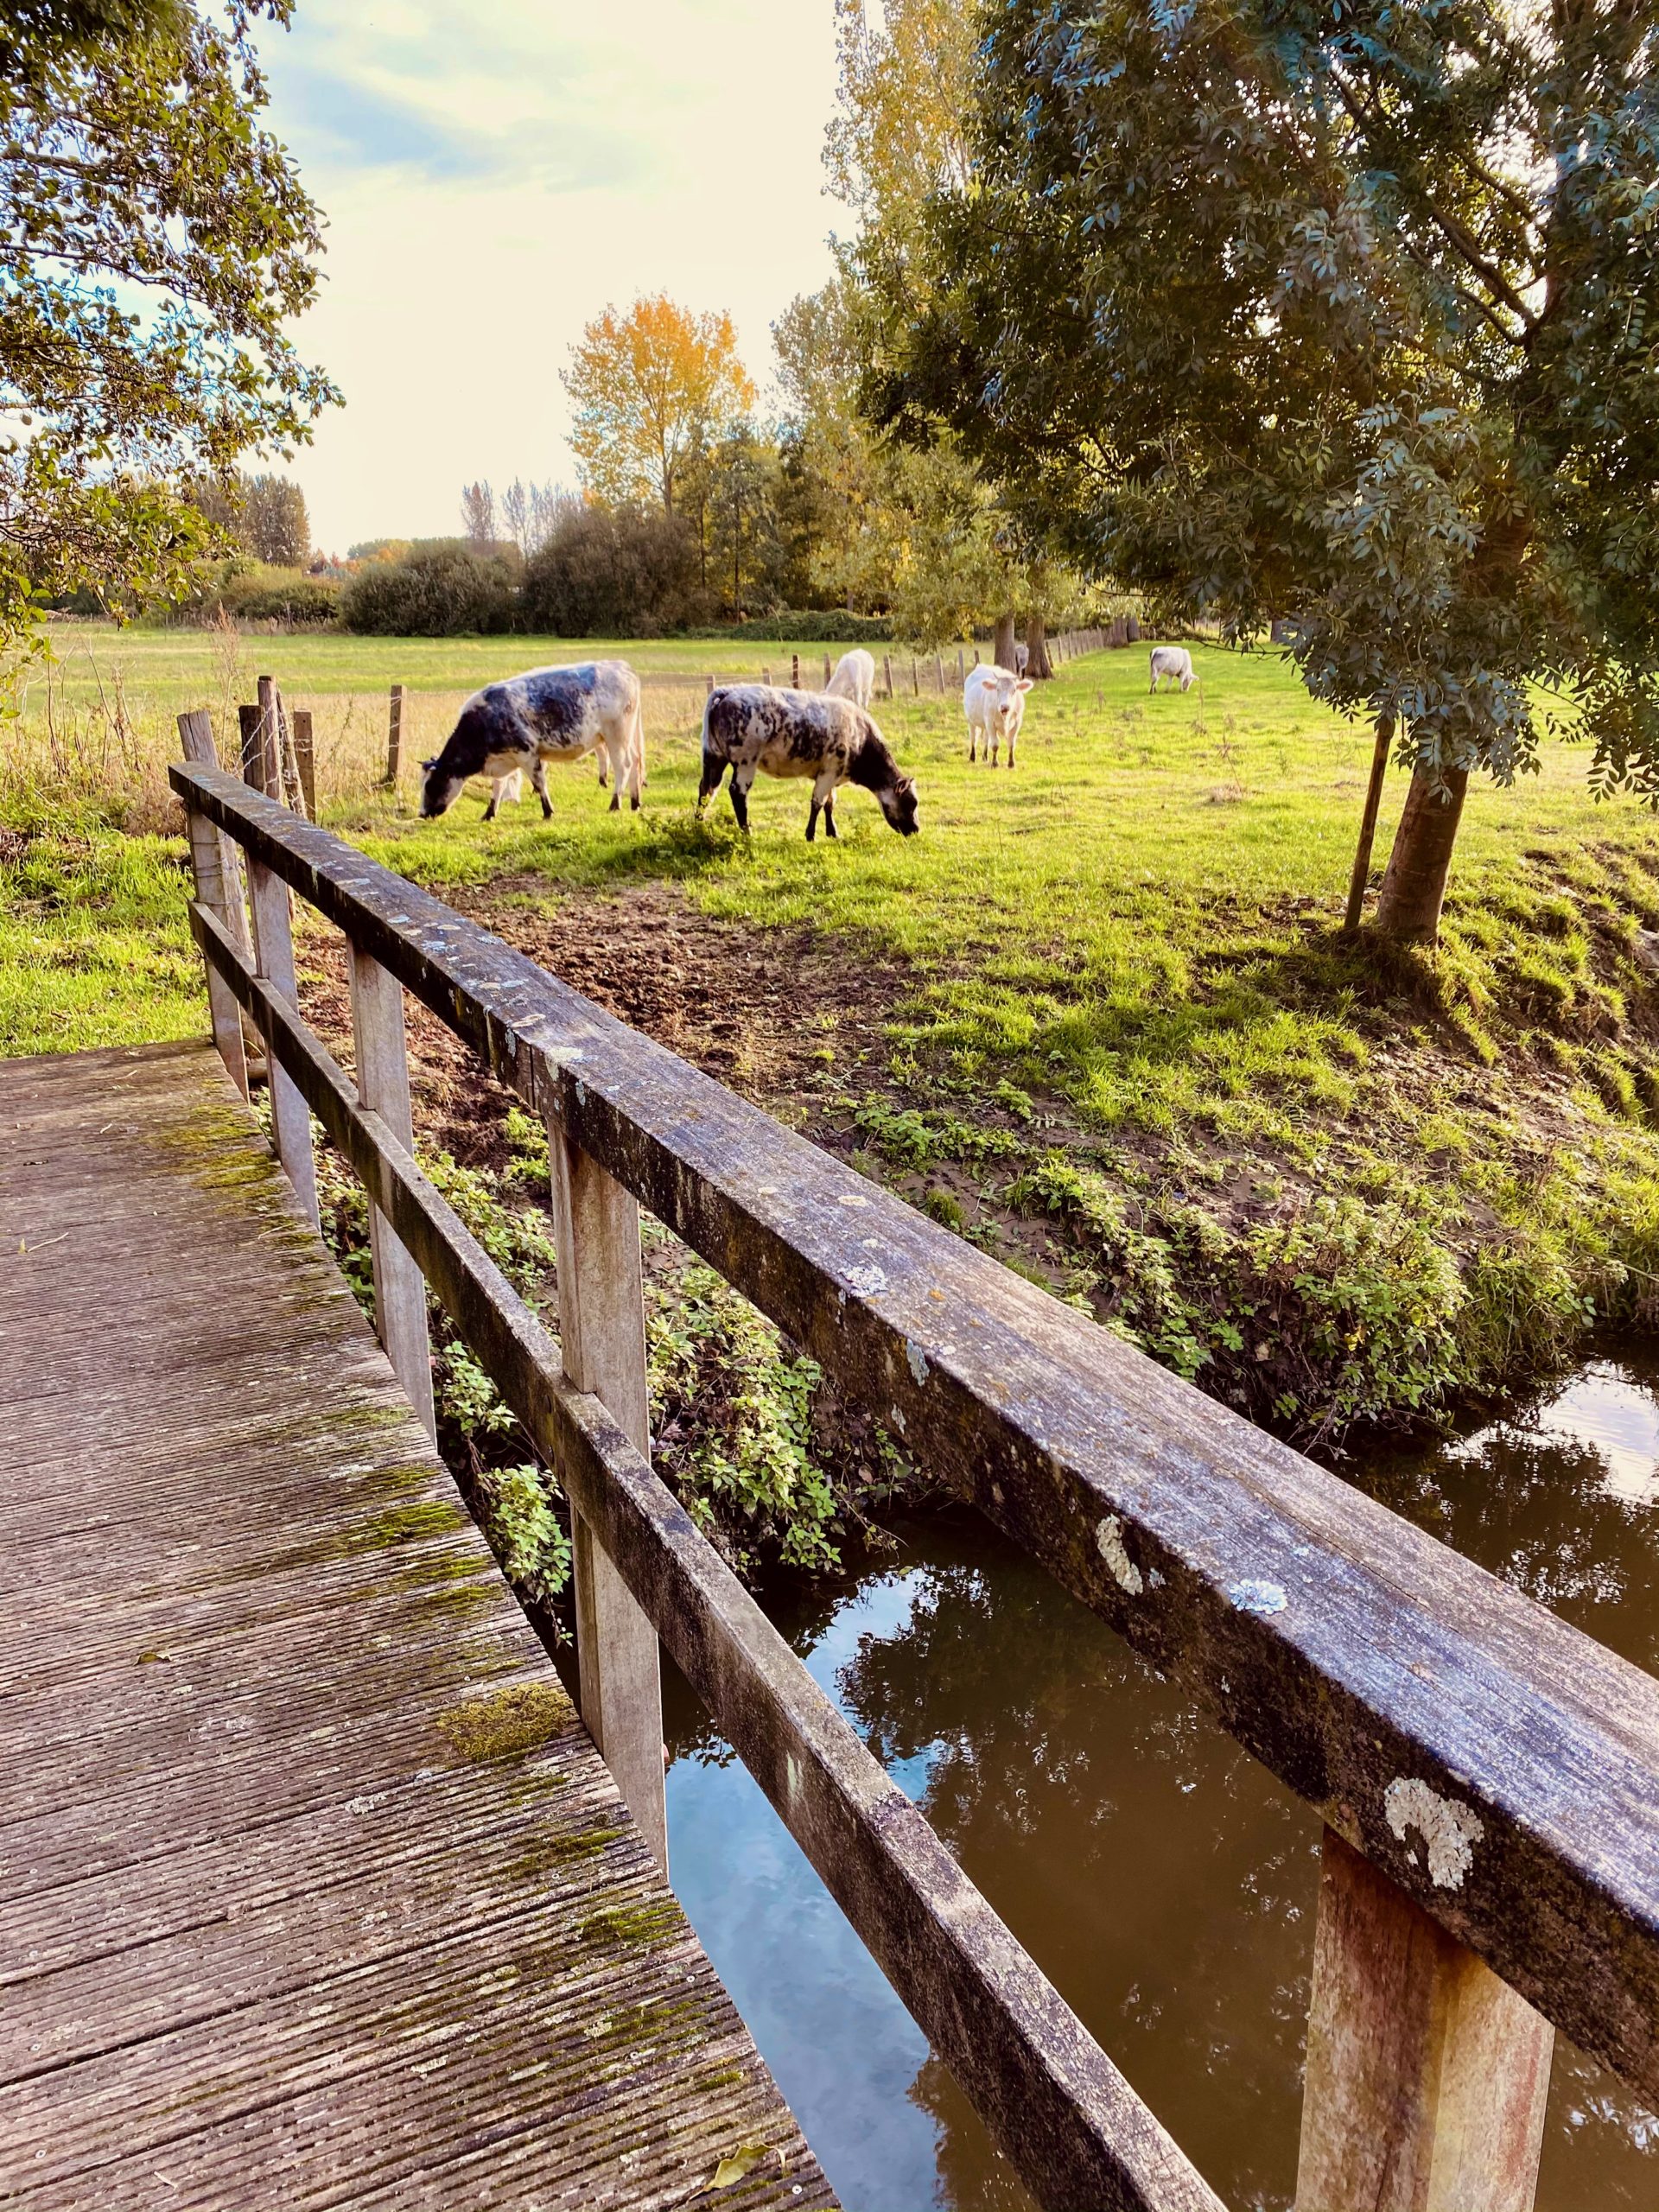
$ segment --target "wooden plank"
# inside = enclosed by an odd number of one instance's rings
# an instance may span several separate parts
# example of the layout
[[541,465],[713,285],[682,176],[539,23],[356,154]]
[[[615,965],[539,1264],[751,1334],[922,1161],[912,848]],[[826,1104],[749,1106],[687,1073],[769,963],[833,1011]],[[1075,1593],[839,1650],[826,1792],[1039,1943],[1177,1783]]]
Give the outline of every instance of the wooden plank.
[[[356,1079],[359,1095],[381,1117],[403,1145],[412,1150],[413,1138],[403,988],[378,962],[353,945],[349,949]],[[435,1440],[436,1428],[425,1285],[417,1267],[378,1211],[371,1205],[370,1225],[378,1333],[423,1425]]]
[[[770,2212],[831,2207],[831,2194],[391,1371],[210,1052],[194,1046],[44,1072],[37,1063],[0,1064],[0,1194],[10,1151],[62,1161],[79,1209],[86,1173],[144,1194],[171,1261],[116,1236],[82,1244],[77,1268],[7,1328],[9,1362],[31,1373],[75,1313],[145,1314],[138,1358],[126,1361],[127,1323],[109,1326],[96,1389],[51,1399],[56,1452],[37,1460],[38,1430],[0,1423],[0,1569],[32,1559],[0,1623],[0,2194],[34,2205],[319,2208],[359,2201],[459,2203],[670,2208],[700,2202],[722,2154],[760,2140],[770,2158],[733,2198]],[[43,1465],[54,1497],[74,1496],[108,1536],[44,1535],[33,1485]],[[206,1126],[214,1171],[202,1176],[191,1131]],[[217,1172],[239,1146],[246,1185]],[[528,1720],[498,1740],[503,1710]],[[209,1382],[181,1391],[194,1361]]]
[[[205,771],[175,769],[174,785],[280,865],[308,899],[351,930],[536,1110],[557,1117],[572,1138],[901,1434],[917,1459],[957,1485],[1155,1664],[1181,1678],[1215,1719],[1523,1996],[1652,2103],[1659,2094],[1659,1692],[1652,1679],[963,1243],[601,1011],[427,893]],[[1468,1859],[1435,1872],[1395,1791],[1416,1783],[1472,1824]]]
[[[557,1123],[549,1130],[563,1370],[575,1387],[601,1399],[622,1432],[647,1459],[650,1448],[640,1238],[637,1202],[569,1141]],[[655,1630],[582,1516],[573,1518],[572,1543],[582,1713],[665,1875],[669,1868],[658,1644]]]
[[1219,2212],[1219,2202],[946,1852],[919,1811],[881,1769],[598,1399],[569,1382],[559,1351],[491,1261],[293,1013],[253,976],[211,917],[195,908],[192,929],[248,1004],[262,999],[268,1036],[327,1128],[421,1264],[435,1293],[639,1598],[664,1640],[1040,2204],[1058,2208],[1087,2204],[1123,2212]]
[[[1297,2197],[1300,2212],[1363,2205],[1368,2212],[1532,2212],[1545,2124],[1554,2031],[1519,1997],[1338,1835],[1325,1831],[1310,2017]],[[1426,1848],[1446,1847],[1438,1836]]]

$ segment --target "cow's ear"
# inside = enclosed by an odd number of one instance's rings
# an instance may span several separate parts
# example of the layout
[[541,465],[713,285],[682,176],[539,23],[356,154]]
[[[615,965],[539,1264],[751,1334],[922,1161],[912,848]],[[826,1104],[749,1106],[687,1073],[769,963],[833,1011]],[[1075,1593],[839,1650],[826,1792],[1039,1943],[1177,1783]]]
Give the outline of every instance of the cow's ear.
[[1034,680],[1026,677],[1019,680],[1016,688],[1021,693],[1027,692],[1034,688]]
[[423,770],[429,772],[437,766],[437,755],[423,760],[421,765]]

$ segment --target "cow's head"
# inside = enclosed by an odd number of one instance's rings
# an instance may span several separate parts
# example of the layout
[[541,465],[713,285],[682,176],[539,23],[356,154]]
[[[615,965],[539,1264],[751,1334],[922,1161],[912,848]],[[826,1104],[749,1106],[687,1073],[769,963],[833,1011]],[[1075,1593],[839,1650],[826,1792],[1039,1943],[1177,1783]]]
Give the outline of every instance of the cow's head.
[[917,818],[918,799],[913,779],[904,777],[878,792],[878,799],[889,826],[903,836],[917,834],[919,826]]
[[465,778],[444,769],[442,765],[442,755],[422,761],[421,817],[429,819],[440,817],[452,805],[464,786]]
[[996,719],[1005,734],[1017,731],[1023,718],[1024,696],[1033,688],[1033,679],[999,671],[994,681],[988,702]]

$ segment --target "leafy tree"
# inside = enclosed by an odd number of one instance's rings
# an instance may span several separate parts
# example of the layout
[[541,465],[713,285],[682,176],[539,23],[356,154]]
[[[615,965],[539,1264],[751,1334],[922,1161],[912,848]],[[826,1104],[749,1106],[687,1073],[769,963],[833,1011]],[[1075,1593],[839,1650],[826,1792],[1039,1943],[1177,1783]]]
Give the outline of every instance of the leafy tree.
[[439,543],[413,550],[401,562],[374,561],[353,575],[340,595],[340,618],[345,629],[360,632],[412,636],[441,636],[499,633],[512,629],[518,607],[513,575],[506,561],[494,555],[481,556],[467,543]]
[[614,504],[656,498],[672,514],[682,479],[691,461],[727,424],[745,416],[755,403],[755,388],[738,358],[731,317],[725,313],[692,314],[663,296],[638,299],[626,316],[609,307],[588,326],[562,378],[575,410],[570,440],[582,486],[594,499]]
[[580,503],[575,497],[553,482],[527,484],[517,477],[502,494],[501,512],[508,537],[525,560],[545,543],[562,518]]
[[223,478],[248,450],[306,439],[317,412],[339,397],[325,376],[301,362],[284,327],[314,297],[321,220],[283,146],[259,123],[268,97],[251,34],[258,16],[286,23],[289,0],[237,0],[210,21],[183,0],[6,0],[0,16],[0,409],[10,431],[0,446],[0,651],[19,646],[42,601],[89,589],[118,607],[182,594],[207,534],[182,482]]
[[193,488],[192,505],[224,535],[232,538],[251,556],[274,567],[302,568],[309,556],[311,543],[308,510],[302,488],[290,480],[269,472],[251,475],[239,472],[229,479]]
[[688,520],[652,505],[591,506],[569,501],[544,544],[531,556],[525,567],[522,599],[523,619],[530,630],[564,636],[620,636],[658,634],[707,616],[699,583],[697,543]]
[[880,419],[923,438],[944,421],[1035,528],[1095,572],[1139,587],[1164,621],[1205,613],[1243,639],[1287,616],[1303,678],[1314,696],[1374,721],[1378,780],[1392,745],[1413,777],[1376,913],[1385,936],[1433,939],[1469,772],[1481,767],[1504,782],[1535,765],[1542,688],[1573,704],[1595,741],[1595,784],[1659,795],[1659,23],[1631,0],[1555,0],[1548,10],[1484,0],[1359,0],[1338,11],[1296,0],[1010,0],[987,16],[971,185],[936,192],[926,216],[925,283],[873,255],[888,339],[868,394]]

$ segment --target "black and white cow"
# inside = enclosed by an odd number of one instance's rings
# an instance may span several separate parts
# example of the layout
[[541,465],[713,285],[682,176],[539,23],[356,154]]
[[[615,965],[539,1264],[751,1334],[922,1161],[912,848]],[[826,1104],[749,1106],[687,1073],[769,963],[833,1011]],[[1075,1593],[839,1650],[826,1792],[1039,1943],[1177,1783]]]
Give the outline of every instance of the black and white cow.
[[813,841],[821,811],[829,837],[835,838],[834,792],[844,781],[861,785],[874,795],[890,827],[904,836],[918,830],[915,782],[902,772],[873,717],[854,702],[836,696],[745,684],[715,689],[706,701],[702,726],[702,770],[696,810],[699,815],[729,766],[731,803],[741,830],[748,831],[747,796],[759,770],[777,777],[811,777],[814,782],[805,837]]
[[468,698],[441,754],[423,763],[421,814],[429,819],[444,814],[473,775],[486,776],[493,786],[488,814],[493,817],[507,780],[518,771],[526,772],[541,800],[544,818],[552,814],[544,778],[547,761],[570,762],[598,751],[613,785],[612,810],[618,810],[625,786],[636,810],[644,782],[644,742],[639,680],[625,661],[608,661],[538,669],[488,685]]

